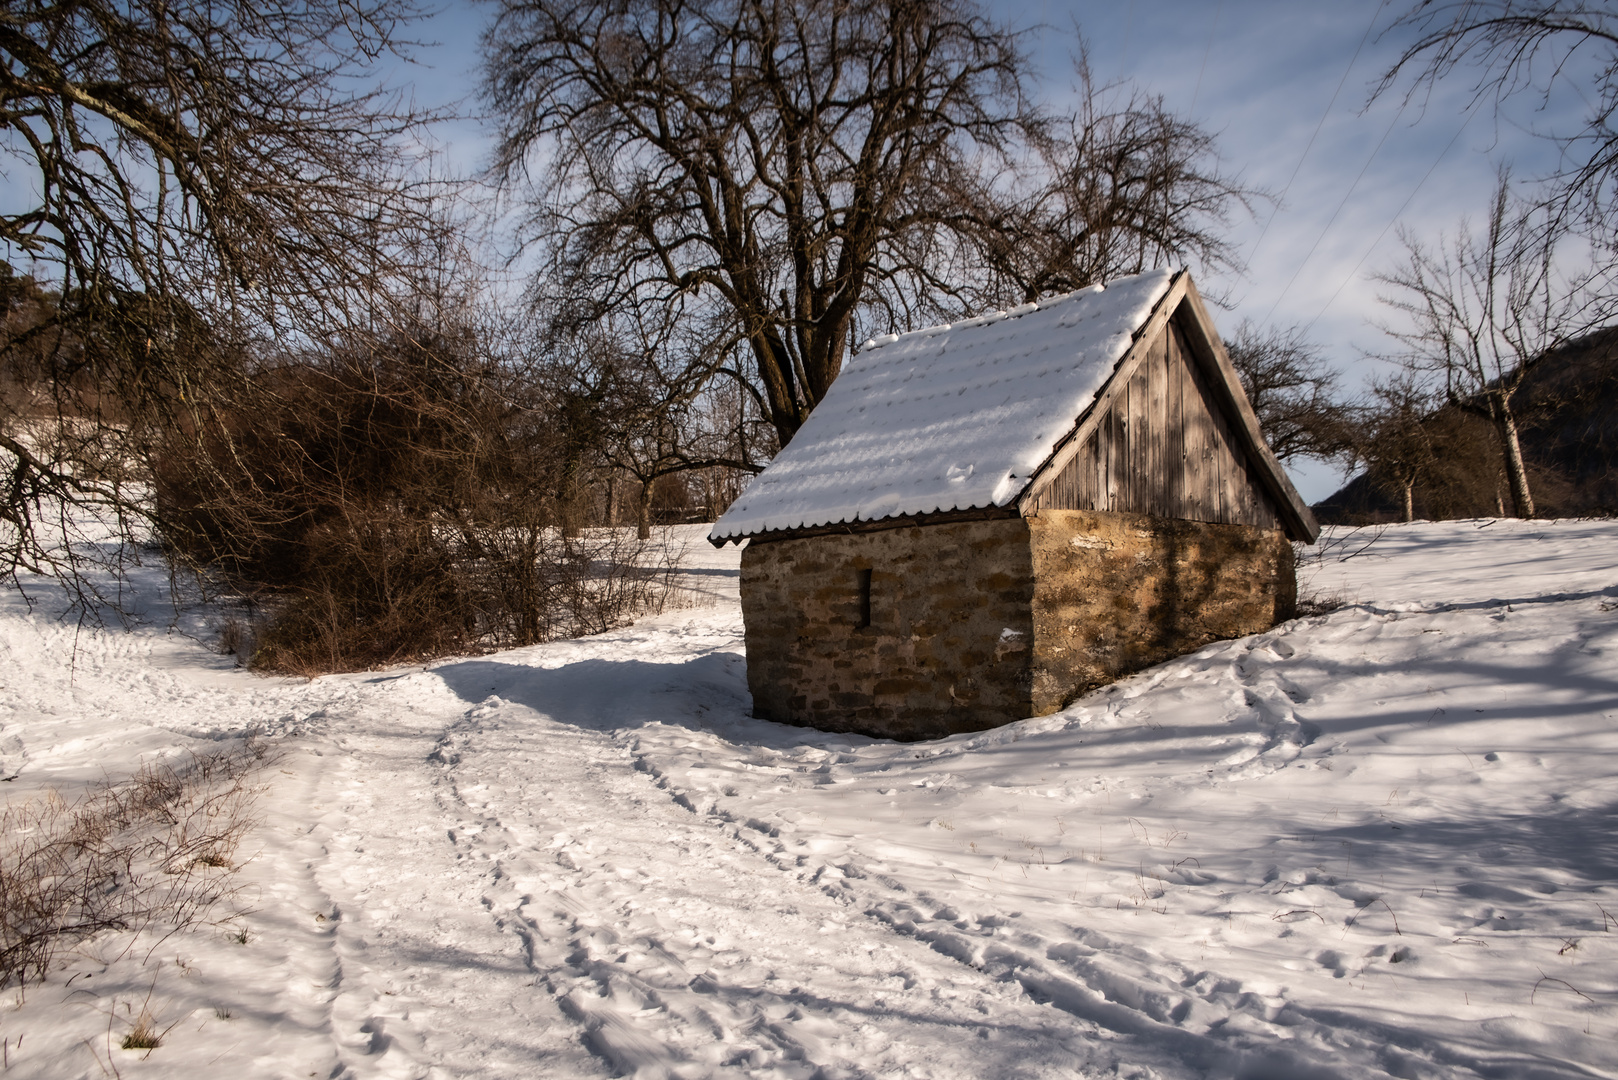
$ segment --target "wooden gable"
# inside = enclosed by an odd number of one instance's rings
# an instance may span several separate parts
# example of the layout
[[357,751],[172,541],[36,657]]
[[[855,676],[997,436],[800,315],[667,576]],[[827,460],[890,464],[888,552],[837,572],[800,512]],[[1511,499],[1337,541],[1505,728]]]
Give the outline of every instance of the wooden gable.
[[1188,277],[1182,273],[1090,409],[1033,480],[1018,504],[1024,515],[1048,509],[1130,512],[1169,518],[1283,529],[1293,538],[1313,542],[1319,528],[1263,440],[1240,384]]
[[1283,527],[1273,500],[1254,479],[1207,380],[1190,356],[1183,332],[1171,322],[1145,351],[1134,371],[1077,435],[1079,450],[1032,501],[1031,508],[1130,512],[1199,521],[1250,525],[1273,529]]

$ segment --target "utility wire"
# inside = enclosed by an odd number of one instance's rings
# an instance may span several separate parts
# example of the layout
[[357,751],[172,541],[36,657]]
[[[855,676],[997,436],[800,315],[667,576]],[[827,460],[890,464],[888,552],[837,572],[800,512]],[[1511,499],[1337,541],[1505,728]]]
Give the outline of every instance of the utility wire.
[[1461,125],[1414,188],[1349,273],[1314,317],[1304,326],[1303,330],[1306,334],[1335,302],[1343,290],[1358,274],[1361,268],[1405,211],[1427,181],[1470,124],[1478,103],[1474,102],[1467,112]]
[[1285,185],[1277,197],[1273,208],[1248,254],[1246,261],[1249,265],[1257,252],[1318,137],[1366,42],[1379,17],[1389,0],[1381,0],[1370,21],[1323,113]]
[[1403,113],[1405,108],[1401,105],[1353,182],[1290,279],[1267,312],[1263,322],[1267,324],[1277,308],[1298,279],[1364,177]]
[[1209,38],[1188,113],[1189,116],[1194,116],[1197,101],[1200,95],[1200,90],[1208,61],[1224,6],[1224,0],[1220,0],[1214,18],[1210,27]]

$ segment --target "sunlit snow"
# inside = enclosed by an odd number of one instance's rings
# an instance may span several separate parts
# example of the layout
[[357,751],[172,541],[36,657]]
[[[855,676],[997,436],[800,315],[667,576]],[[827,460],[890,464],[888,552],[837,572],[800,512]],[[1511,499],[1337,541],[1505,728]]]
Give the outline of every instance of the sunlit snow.
[[[1346,607],[1196,652],[1088,696],[1061,714],[933,743],[898,744],[791,728],[749,719],[734,548],[711,551],[700,526],[679,530],[690,552],[680,606],[620,632],[493,655],[312,681],[254,678],[207,650],[209,607],[169,608],[160,570],[136,575],[136,628],[80,631],[8,598],[0,615],[0,793],[18,801],[261,729],[280,757],[265,771],[245,909],[217,926],[160,940],[96,940],[0,1008],[8,1077],[233,1077],[1591,1077],[1618,1072],[1618,522],[1470,521],[1329,534],[1302,573],[1305,592],[1341,594]],[[168,1034],[151,1052],[119,1048],[143,1007]]]

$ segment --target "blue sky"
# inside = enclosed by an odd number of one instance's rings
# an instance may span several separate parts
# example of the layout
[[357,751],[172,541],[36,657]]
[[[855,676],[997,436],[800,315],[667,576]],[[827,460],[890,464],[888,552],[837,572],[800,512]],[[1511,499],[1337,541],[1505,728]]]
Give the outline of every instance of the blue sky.
[[[1488,103],[1470,113],[1469,84],[1463,77],[1443,86],[1421,107],[1404,108],[1397,94],[1367,105],[1368,89],[1399,49],[1400,40],[1381,33],[1409,0],[1347,0],[1334,4],[1280,0],[1118,0],[1105,4],[994,0],[992,12],[1013,25],[1043,27],[1028,38],[1049,101],[1058,105],[1074,91],[1072,63],[1082,33],[1095,79],[1162,95],[1169,107],[1214,131],[1225,166],[1256,186],[1284,195],[1279,209],[1266,205],[1232,223],[1231,236],[1249,264],[1245,275],[1198,279],[1204,294],[1226,299],[1216,318],[1227,332],[1243,318],[1284,326],[1303,324],[1329,357],[1357,382],[1368,368],[1364,355],[1388,347],[1374,323],[1381,315],[1370,273],[1390,266],[1399,257],[1398,225],[1429,241],[1467,214],[1482,215],[1500,163],[1510,163],[1520,178],[1546,173],[1555,166],[1555,148],[1531,131],[1555,123],[1554,114],[1525,99],[1500,123]],[[493,3],[450,3],[416,28],[416,64],[394,67],[387,79],[426,106],[461,102],[462,117],[438,129],[450,171],[471,176],[483,166],[489,139],[475,117],[480,35],[493,13]],[[1328,467],[1294,467],[1299,488],[1312,501],[1332,491],[1340,480]],[[1580,108],[1576,94],[1563,94],[1552,104]],[[7,177],[0,176],[0,199],[6,199]]]
[[[1396,53],[1400,39],[1382,34],[1403,2],[1298,3],[1281,0],[1121,0],[1108,4],[1045,3],[995,3],[995,14],[1014,25],[1044,25],[1030,39],[1049,100],[1058,103],[1073,92],[1072,62],[1082,33],[1097,82],[1133,84],[1215,132],[1225,165],[1256,185],[1284,196],[1279,209],[1266,205],[1232,223],[1231,234],[1249,264],[1245,275],[1199,281],[1205,293],[1225,296],[1228,307],[1215,316],[1227,330],[1244,318],[1282,325],[1301,324],[1354,382],[1368,370],[1364,354],[1386,348],[1372,273],[1389,267],[1399,256],[1398,225],[1430,241],[1465,215],[1482,215],[1501,162],[1528,178],[1555,165],[1554,149],[1529,129],[1550,122],[1526,100],[1505,123],[1497,123],[1490,102],[1471,112],[1470,83],[1457,79],[1423,102],[1406,108],[1397,94],[1367,105],[1368,89]],[[424,103],[470,97],[477,78],[477,39],[492,6],[472,4],[444,7],[422,30],[439,44],[423,49],[411,77]],[[455,168],[476,170],[487,143],[469,121],[444,130]],[[1294,467],[1299,488],[1311,501],[1331,492],[1341,480],[1330,467]]]

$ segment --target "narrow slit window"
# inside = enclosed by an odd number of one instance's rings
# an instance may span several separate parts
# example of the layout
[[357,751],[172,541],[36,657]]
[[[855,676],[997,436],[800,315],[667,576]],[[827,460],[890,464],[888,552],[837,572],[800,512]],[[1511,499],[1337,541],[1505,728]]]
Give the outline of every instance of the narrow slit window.
[[857,569],[858,610],[858,620],[857,624],[858,628],[870,627],[872,619],[872,569]]

